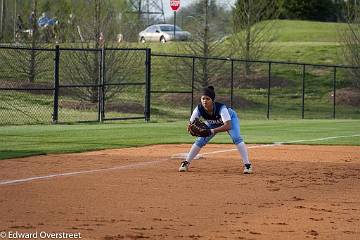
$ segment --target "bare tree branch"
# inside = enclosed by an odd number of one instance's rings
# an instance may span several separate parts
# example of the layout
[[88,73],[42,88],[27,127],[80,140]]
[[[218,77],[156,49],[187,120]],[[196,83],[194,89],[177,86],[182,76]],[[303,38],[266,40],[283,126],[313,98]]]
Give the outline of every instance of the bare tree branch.
[[[238,0],[233,9],[233,35],[230,39],[232,49],[234,49],[233,55],[239,58],[250,60],[259,59],[264,56],[265,49],[270,52],[270,43],[273,39],[274,33],[274,27],[275,21],[268,21],[272,19],[276,19],[280,12],[279,7],[276,0],[270,0],[266,1],[258,0]],[[245,76],[248,76],[251,72],[253,64],[247,63],[245,65]]]
[[[360,6],[355,3],[349,1],[346,4],[345,14],[347,22],[347,29],[341,32],[340,36],[342,43],[344,47],[344,51],[343,52],[345,60],[349,65],[356,66],[360,66]],[[354,87],[360,88],[360,71],[357,67],[349,70],[349,72],[352,77],[352,82]]]

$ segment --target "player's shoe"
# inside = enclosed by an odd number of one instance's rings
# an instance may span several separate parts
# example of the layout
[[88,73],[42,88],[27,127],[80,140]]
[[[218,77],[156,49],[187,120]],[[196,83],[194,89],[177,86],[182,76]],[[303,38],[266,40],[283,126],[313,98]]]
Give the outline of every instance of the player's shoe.
[[245,174],[249,174],[253,173],[252,165],[250,164],[245,164],[244,167],[243,173]]
[[181,164],[179,168],[179,172],[187,172],[188,170],[188,166],[191,164],[187,161],[183,161],[182,163],[181,161]]

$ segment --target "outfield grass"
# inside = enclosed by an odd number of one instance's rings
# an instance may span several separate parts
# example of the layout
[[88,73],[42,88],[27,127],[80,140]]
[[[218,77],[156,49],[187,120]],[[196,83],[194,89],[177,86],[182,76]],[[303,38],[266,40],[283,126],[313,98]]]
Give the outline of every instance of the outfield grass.
[[[80,152],[94,150],[142,146],[156,144],[191,143],[195,140],[186,132],[185,121],[153,123],[145,123],[137,121],[129,121],[129,122],[98,124],[52,125],[14,126],[0,127],[0,159],[55,153],[59,153]],[[360,145],[360,120],[281,120],[273,121],[261,120],[257,121],[241,121],[242,135],[247,143],[263,143],[286,142],[300,140],[306,140],[330,137],[358,135],[354,137],[337,138],[319,141],[309,141],[301,142],[301,144]],[[222,133],[215,137],[212,142],[215,143],[232,143],[227,134]]]

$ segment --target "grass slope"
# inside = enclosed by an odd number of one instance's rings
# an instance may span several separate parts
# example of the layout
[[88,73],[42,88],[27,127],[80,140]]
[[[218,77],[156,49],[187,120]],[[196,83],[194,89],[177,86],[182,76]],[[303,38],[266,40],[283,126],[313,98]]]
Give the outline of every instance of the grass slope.
[[287,20],[277,20],[275,27],[278,33],[277,35],[276,42],[300,42],[298,43],[308,42],[319,43],[319,44],[339,42],[340,41],[339,34],[347,29],[347,24],[343,23],[333,23],[321,22],[309,21]]
[[347,30],[347,24],[341,23],[330,23],[307,21],[278,20],[275,25],[274,29],[276,32],[275,41],[270,44],[271,47],[276,50],[276,54],[272,54],[272,51],[264,55],[273,60],[286,61],[301,62],[319,64],[336,64],[340,65],[345,63],[342,57],[341,35]]
[[[167,123],[140,123],[132,121],[125,123],[62,125],[15,126],[0,127],[0,159],[4,159],[34,155],[57,153],[80,152],[94,150],[140,146],[156,144],[187,143],[192,143],[194,138],[187,134],[185,128],[186,123],[182,121]],[[262,143],[285,142],[299,140],[305,140],[338,136],[360,135],[360,120],[286,120],[268,121],[262,120],[260,121],[242,121],[242,134],[247,143]],[[309,141],[301,142],[301,144],[327,144],[356,145],[360,146],[360,136],[330,139],[322,141]],[[231,143],[231,139],[226,134],[222,133],[214,138],[213,143]]]
[[[342,47],[339,43],[341,39],[340,36],[342,32],[346,31],[347,25],[343,23],[331,23],[307,21],[287,20],[274,20],[276,21],[273,28],[274,34],[274,40],[268,45],[270,46],[269,51],[264,54],[263,60],[273,60],[282,61],[301,62],[317,64],[343,64],[343,60],[341,57],[342,51]],[[189,43],[177,42],[169,42],[165,44],[158,43],[134,44],[138,47],[150,47],[153,52],[162,53],[174,53],[189,54],[184,46]]]

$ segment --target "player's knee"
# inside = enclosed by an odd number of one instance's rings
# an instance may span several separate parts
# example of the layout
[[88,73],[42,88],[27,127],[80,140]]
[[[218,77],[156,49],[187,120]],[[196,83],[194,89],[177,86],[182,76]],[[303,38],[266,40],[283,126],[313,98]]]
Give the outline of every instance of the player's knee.
[[195,145],[200,148],[204,147],[207,143],[204,138],[201,137],[199,138],[195,141]]
[[244,141],[243,140],[241,137],[236,137],[232,139],[234,144],[236,145]]

